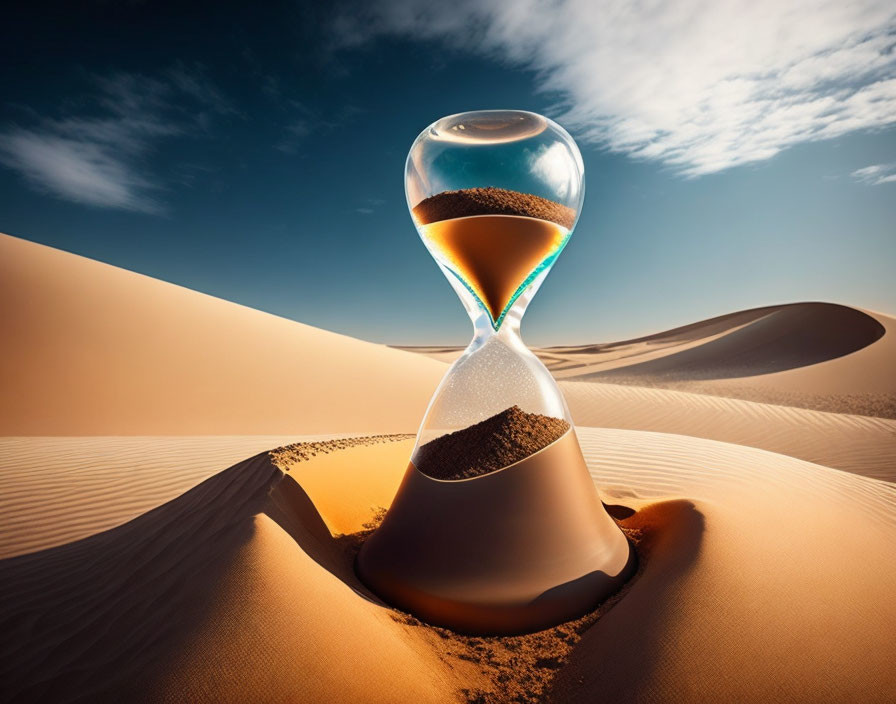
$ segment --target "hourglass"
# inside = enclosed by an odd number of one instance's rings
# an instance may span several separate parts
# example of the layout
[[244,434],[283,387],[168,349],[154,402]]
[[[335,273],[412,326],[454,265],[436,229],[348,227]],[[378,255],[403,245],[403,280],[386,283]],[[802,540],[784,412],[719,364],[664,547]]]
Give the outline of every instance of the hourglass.
[[619,587],[633,567],[633,556],[626,538],[605,511],[588,472],[562,394],[547,369],[520,339],[520,325],[524,312],[569,239],[584,197],[584,168],[579,150],[570,135],[553,121],[534,113],[517,111],[475,111],[445,117],[425,129],[413,143],[406,164],[405,183],[409,209],[422,240],[460,298],[474,325],[474,339],[445,375],[427,408],[405,476],[381,525],[365,543],[356,560],[359,577],[384,600],[431,623],[470,633],[518,633],[547,627],[585,613]]

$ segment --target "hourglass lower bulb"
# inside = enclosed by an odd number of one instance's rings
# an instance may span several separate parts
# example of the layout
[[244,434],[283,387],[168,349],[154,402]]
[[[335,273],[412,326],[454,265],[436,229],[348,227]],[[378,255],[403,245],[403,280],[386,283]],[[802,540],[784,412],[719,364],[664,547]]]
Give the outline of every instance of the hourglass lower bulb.
[[470,633],[518,633],[547,627],[585,613],[618,588],[633,567],[633,556],[625,537],[604,510],[584,462],[563,397],[547,369],[524,345],[518,333],[523,313],[571,235],[582,204],[584,187],[582,159],[573,140],[559,125],[537,114],[517,111],[477,111],[445,117],[424,130],[411,147],[406,166],[406,189],[411,215],[423,241],[461,299],[474,325],[474,339],[442,379],[423,420],[410,464],[384,521],[363,546],[356,564],[361,579],[384,600],[431,623]]

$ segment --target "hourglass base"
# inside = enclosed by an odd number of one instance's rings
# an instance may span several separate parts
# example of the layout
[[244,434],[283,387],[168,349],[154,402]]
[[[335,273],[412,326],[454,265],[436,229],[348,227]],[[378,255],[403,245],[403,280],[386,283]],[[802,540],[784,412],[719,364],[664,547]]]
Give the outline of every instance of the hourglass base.
[[618,589],[634,569],[634,555],[624,535],[603,508],[586,467],[574,432],[570,430],[555,442],[527,458],[496,472],[466,480],[442,481],[427,477],[410,464],[383,523],[365,543],[356,562],[360,578],[386,601],[430,623],[474,634],[515,634],[543,629],[585,614]]

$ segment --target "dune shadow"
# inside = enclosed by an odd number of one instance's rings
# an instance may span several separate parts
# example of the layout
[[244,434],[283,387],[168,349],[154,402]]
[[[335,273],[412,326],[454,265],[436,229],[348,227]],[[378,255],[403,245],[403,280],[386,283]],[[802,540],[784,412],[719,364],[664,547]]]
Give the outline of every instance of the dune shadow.
[[[0,561],[0,701],[145,701],[174,658],[188,651],[190,640],[211,614],[220,585],[253,535],[259,514],[274,520],[310,558],[365,599],[383,605],[360,581],[354,572],[354,557],[368,532],[333,537],[310,497],[292,476],[282,474],[265,452],[213,476],[177,498],[116,528],[58,547]],[[623,506],[607,506],[612,515],[624,516],[623,524],[645,531],[651,573],[673,580],[695,558],[702,522],[700,514],[687,502],[666,502],[635,513]],[[562,679],[575,663],[591,668],[606,642],[603,620],[620,612],[636,611],[623,635],[636,641],[634,648],[650,653],[649,621],[652,611],[662,607],[645,600],[641,588],[642,575],[609,614],[587,633],[572,654],[572,662],[558,672],[557,693],[563,693]],[[652,589],[651,599],[662,602],[662,585]],[[563,585],[547,597],[554,598],[570,585]],[[650,541],[662,547],[654,558]]]
[[640,701],[641,686],[650,672],[662,665],[661,640],[665,633],[658,626],[664,614],[675,607],[668,598],[682,578],[693,566],[699,553],[704,529],[704,517],[690,501],[672,500],[646,506],[622,521],[622,526],[642,533],[638,546],[641,565],[621,599],[587,631],[573,648],[564,666],[557,673],[544,700],[552,702],[590,701]]
[[618,521],[622,521],[629,518],[636,513],[635,509],[621,504],[609,504],[602,502],[602,505],[609,515]]
[[270,499],[264,513],[273,520],[297,543],[300,548],[320,566],[338,578],[360,596],[379,605],[385,605],[383,601],[367,588],[356,575],[354,565],[356,555],[368,531],[354,534],[333,536],[311,499],[299,483],[292,476],[286,475],[271,492]]
[[139,699],[145,694],[143,686],[165,655],[177,651],[206,614],[220,579],[240,548],[253,536],[255,516],[265,509],[270,489],[280,481],[281,473],[264,453],[218,473],[180,496],[120,526],[68,544],[0,561],[0,701],[127,701]]
[[278,469],[265,452],[215,475],[176,498],[120,526],[68,544],[0,561],[0,701],[128,701],[145,699],[155,677],[207,618],[219,586],[240,549],[252,539],[256,518],[264,514],[276,522],[308,556],[366,600],[383,605],[354,575],[354,557],[365,535],[333,536],[311,499],[295,479]]
[[863,312],[846,306],[826,303],[801,303],[781,306],[733,331],[694,347],[655,359],[608,370],[575,377],[579,381],[600,380],[635,383],[641,377],[664,381],[692,381],[739,378],[788,370],[812,365],[849,355],[870,345],[884,336],[886,330],[880,322]]

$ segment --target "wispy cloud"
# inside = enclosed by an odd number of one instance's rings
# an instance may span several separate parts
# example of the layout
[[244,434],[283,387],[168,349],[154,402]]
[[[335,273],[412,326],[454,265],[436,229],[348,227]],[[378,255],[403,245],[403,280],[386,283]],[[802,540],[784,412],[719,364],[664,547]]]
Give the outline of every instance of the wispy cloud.
[[363,215],[369,215],[374,213],[381,206],[385,203],[385,199],[369,197],[364,199],[365,205],[355,209],[356,212]]
[[886,183],[896,183],[896,163],[873,165],[856,170],[851,173],[852,177],[859,182],[871,185],[880,185]]
[[779,0],[688,0],[632,3],[619,0],[560,0],[553,2],[518,0],[436,2],[429,0],[379,3],[340,14],[333,27],[343,47],[360,46],[380,36],[389,35],[438,42],[534,70],[540,90],[556,97],[555,115],[585,139],[634,157],[659,161],[690,177],[767,159],[797,143],[833,138],[857,130],[879,128],[896,123],[896,7],[891,0],[790,2]]
[[344,105],[334,113],[326,113],[294,98],[286,97],[279,87],[269,90],[269,86],[279,86],[279,81],[270,76],[261,89],[289,116],[283,127],[284,136],[274,145],[277,150],[290,155],[300,154],[308,139],[313,133],[326,134],[342,127],[363,112],[360,108],[349,103]]
[[205,69],[200,66],[186,67],[183,63],[179,63],[168,71],[166,75],[173,88],[184,96],[190,97],[201,107],[204,112],[222,115],[243,115],[240,111],[234,107],[230,100],[223,95],[207,75]]
[[43,119],[28,127],[14,126],[0,133],[0,163],[19,172],[32,187],[62,199],[93,206],[157,214],[164,213],[165,207],[160,196],[166,185],[152,176],[145,162],[162,140],[206,128],[210,114],[231,112],[232,108],[199,71],[189,71],[178,65],[161,79],[123,73],[94,78],[94,91],[88,113]]
[[[154,195],[159,186],[140,175],[129,163],[129,159],[119,148],[124,145],[113,137],[95,141],[67,136],[63,126],[54,125],[41,131],[17,130],[9,132],[0,139],[0,161],[20,172],[31,185],[63,199],[90,205],[152,213],[162,213],[162,207]],[[134,135],[127,135],[128,146],[133,149]]]
[[316,119],[309,112],[303,112],[301,117],[296,117],[284,127],[285,136],[276,144],[276,149],[288,154],[297,154],[305,140],[312,131]]

